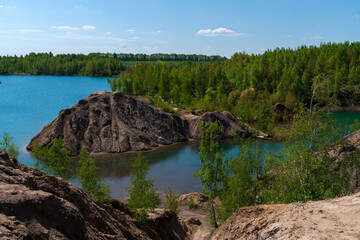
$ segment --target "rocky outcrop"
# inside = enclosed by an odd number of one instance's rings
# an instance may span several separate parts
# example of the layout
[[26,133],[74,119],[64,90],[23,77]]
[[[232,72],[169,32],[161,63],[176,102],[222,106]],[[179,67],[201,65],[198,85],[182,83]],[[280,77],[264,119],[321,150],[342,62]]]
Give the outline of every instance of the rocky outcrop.
[[219,121],[223,127],[223,131],[218,137],[218,139],[223,139],[231,137],[238,135],[244,137],[248,137],[252,135],[251,129],[245,126],[241,126],[239,122],[234,115],[227,111],[220,112],[218,111],[211,112],[207,112],[200,116],[196,115],[190,113],[185,111],[182,115],[182,118],[187,122],[188,128],[188,132],[189,138],[195,139],[199,140],[201,137],[198,130],[198,124],[201,122],[208,122],[213,123]]
[[62,110],[56,119],[44,127],[42,131],[33,138],[27,147],[30,151],[33,144],[49,145],[54,138],[60,138],[64,139],[65,147],[70,151],[71,155],[78,155],[82,147],[86,149],[92,154],[107,153],[117,153],[129,151],[148,150],[161,145],[165,145],[177,142],[187,141],[192,138],[199,139],[197,126],[200,121],[207,121],[214,122],[218,120],[224,127],[224,131],[219,137],[220,139],[230,137],[236,134],[247,136],[251,135],[249,128],[242,126],[230,112],[216,112],[206,113],[201,116],[190,114],[185,114],[181,117],[175,116],[161,111],[131,97],[118,92],[96,92],[91,94],[85,99],[81,100],[71,108]]
[[[181,227],[185,226],[177,220],[175,213],[168,210],[151,217],[151,225],[147,226],[142,225],[132,218],[128,209],[120,204],[113,204],[117,208],[96,201],[85,194],[83,190],[57,177],[47,175],[42,172],[19,163],[15,159],[10,159],[6,153],[0,151],[0,239],[123,239],[186,239],[186,231]],[[162,223],[165,229],[161,229]]]
[[207,238],[212,240],[235,239],[336,239],[360,239],[360,192],[349,196],[333,199],[313,202],[313,201],[289,204],[265,205],[241,208],[236,212]]
[[[345,137],[346,142],[345,146],[341,148],[334,153],[331,153],[339,157],[341,161],[343,156],[351,154],[353,154],[353,157],[360,159],[360,130],[359,130],[352,133]],[[352,169],[352,174],[354,177],[354,181],[353,179],[352,185],[355,189],[356,192],[360,192],[360,165],[354,164],[356,165],[350,166]]]
[[187,127],[183,121],[178,117],[162,112],[142,102],[121,93],[99,92],[91,93],[86,99],[81,100],[75,105],[68,109],[62,110],[57,118],[44,127],[42,131],[32,139],[28,147],[30,150],[32,144],[50,145],[51,139],[60,138],[64,139],[65,147],[70,151],[72,155],[78,155],[81,148],[85,148],[91,153],[116,153],[129,151],[146,150],[159,146],[188,140]]

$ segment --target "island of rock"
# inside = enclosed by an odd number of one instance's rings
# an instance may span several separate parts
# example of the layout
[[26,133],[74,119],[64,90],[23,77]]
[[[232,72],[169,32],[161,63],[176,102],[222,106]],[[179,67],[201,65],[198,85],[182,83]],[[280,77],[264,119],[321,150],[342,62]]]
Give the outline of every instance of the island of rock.
[[53,138],[62,138],[66,148],[70,151],[71,155],[78,155],[82,148],[86,149],[90,154],[113,153],[118,153],[130,151],[149,150],[160,145],[166,145],[177,142],[184,142],[193,139],[199,139],[197,126],[200,121],[207,121],[211,122],[220,121],[224,128],[222,134],[218,137],[221,139],[231,137],[235,135],[250,136],[253,131],[252,129],[239,123],[235,117],[229,112],[208,112],[200,116],[191,113],[187,111],[183,111],[180,117],[172,114],[166,113],[145,103],[119,92],[96,92],[91,94],[85,99],[81,100],[71,108],[62,110],[56,118],[50,123],[44,127],[42,131],[33,138],[27,147],[28,151],[32,149],[33,144],[39,144],[48,146]]

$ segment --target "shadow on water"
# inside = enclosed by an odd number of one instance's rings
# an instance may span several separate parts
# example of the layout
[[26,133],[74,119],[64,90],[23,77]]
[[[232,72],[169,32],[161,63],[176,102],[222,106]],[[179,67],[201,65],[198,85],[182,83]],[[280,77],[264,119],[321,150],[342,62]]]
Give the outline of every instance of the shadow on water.
[[[154,184],[159,192],[164,192],[167,188],[173,184],[174,190],[179,194],[203,190],[199,181],[192,176],[201,166],[198,155],[199,142],[187,142],[161,147],[153,151],[143,153],[145,157],[149,160],[150,168],[149,173],[149,177],[155,180]],[[136,157],[136,153],[122,153],[124,154],[106,155],[94,157],[98,166],[101,170],[101,175],[111,187],[113,197],[122,199],[127,196],[126,188],[131,186],[129,177],[131,161]],[[276,142],[264,140],[257,140],[256,143],[251,141],[251,147],[258,143],[258,147],[263,150],[265,155],[269,151],[277,151],[281,149],[283,144]],[[223,148],[225,153],[236,156],[239,151],[239,145],[232,140],[219,141],[220,148]]]

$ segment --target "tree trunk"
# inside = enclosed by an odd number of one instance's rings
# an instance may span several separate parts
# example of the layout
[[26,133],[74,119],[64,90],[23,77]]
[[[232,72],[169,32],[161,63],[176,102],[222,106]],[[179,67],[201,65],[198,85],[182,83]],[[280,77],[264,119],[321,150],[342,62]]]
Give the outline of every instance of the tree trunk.
[[217,221],[216,222],[216,217],[214,207],[214,203],[212,198],[211,200],[211,204],[212,212],[214,223],[215,228],[218,228]]

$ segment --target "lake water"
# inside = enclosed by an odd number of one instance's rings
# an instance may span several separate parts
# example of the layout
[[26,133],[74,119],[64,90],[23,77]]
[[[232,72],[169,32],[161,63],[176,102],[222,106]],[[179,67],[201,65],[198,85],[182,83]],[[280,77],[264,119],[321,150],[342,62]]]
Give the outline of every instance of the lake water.
[[[20,148],[19,162],[32,166],[36,162],[25,149],[31,138],[41,131],[44,126],[55,118],[62,109],[70,107],[93,92],[109,90],[106,78],[80,77],[36,76],[0,76],[0,112],[0,132],[6,131]],[[198,156],[198,142],[176,144],[159,148],[154,151],[144,153],[151,165],[149,173],[150,178],[154,179],[159,192],[163,192],[169,186],[173,184],[173,189],[179,194],[202,190],[199,180],[194,179],[193,174],[200,166]],[[136,155],[132,153],[116,154],[96,157],[96,163],[100,167],[101,175],[112,189],[112,198],[126,198],[126,192],[125,188],[130,186],[129,174],[131,161]],[[339,118],[344,125],[351,124],[356,118],[360,120],[360,113],[354,112],[338,112],[333,114]],[[265,151],[277,151],[281,149],[283,144],[266,140],[258,140],[257,143],[259,148]],[[232,141],[223,141],[219,143],[228,154],[237,154],[238,146]]]

